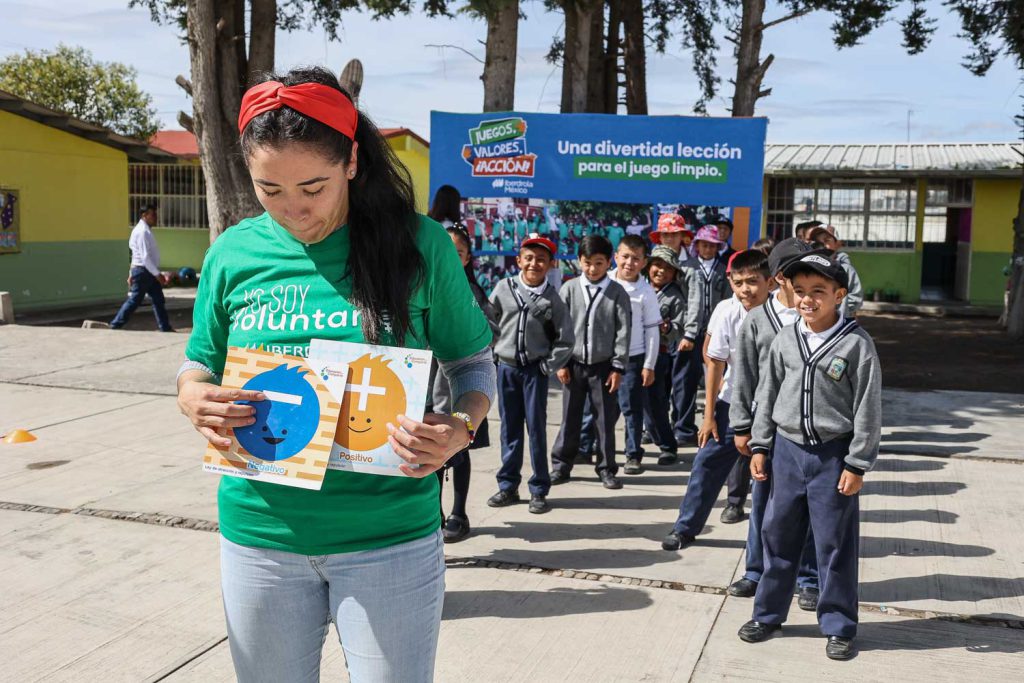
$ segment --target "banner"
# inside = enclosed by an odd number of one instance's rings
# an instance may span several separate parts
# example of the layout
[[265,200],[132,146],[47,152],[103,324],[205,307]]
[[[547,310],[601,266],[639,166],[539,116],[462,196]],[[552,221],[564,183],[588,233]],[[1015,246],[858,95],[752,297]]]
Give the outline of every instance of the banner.
[[460,114],[431,112],[431,195],[443,184],[454,185],[464,197],[499,197],[657,204],[662,203],[750,207],[751,238],[758,236],[763,186],[764,148],[767,120],[763,118],[723,118],[660,116],[623,116],[599,114],[548,114],[506,113]]

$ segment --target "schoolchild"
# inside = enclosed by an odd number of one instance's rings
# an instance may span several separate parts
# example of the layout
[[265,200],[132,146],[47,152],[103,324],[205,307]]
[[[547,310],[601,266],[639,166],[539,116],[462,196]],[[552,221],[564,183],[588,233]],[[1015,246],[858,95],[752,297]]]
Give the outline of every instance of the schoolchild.
[[815,245],[826,249],[830,254],[843,268],[847,273],[849,284],[848,294],[844,299],[844,315],[848,318],[853,317],[863,305],[864,299],[863,287],[859,276],[848,255],[845,251],[841,251],[843,244],[839,238],[833,225],[814,227],[808,234],[809,240]]
[[740,455],[735,446],[729,420],[729,406],[731,399],[731,366],[736,349],[739,329],[748,312],[766,301],[769,295],[767,258],[759,251],[749,250],[735,254],[730,265],[729,282],[734,296],[719,303],[711,316],[704,352],[707,362],[706,388],[708,397],[703,422],[698,434],[699,451],[692,467],[689,481],[673,529],[662,542],[664,550],[676,550],[693,541],[703,528],[718,496]]
[[[877,457],[881,430],[881,370],[872,338],[858,324],[842,315],[842,301],[848,284],[846,272],[835,259],[819,254],[808,254],[788,264],[783,274],[792,280],[801,321],[781,331],[771,346],[769,360],[755,399],[760,407],[754,415],[751,470],[755,479],[773,481],[762,531],[765,554],[765,570],[755,595],[752,619],[737,634],[746,642],[761,642],[780,629],[787,618],[796,581],[797,567],[809,525],[813,530],[821,582],[817,613],[820,630],[827,637],[826,657],[843,660],[854,657],[858,618],[859,494],[865,472],[871,469]],[[770,475],[766,465],[771,456]]]
[[731,297],[731,289],[726,273],[727,263],[720,260],[718,255],[721,244],[716,227],[709,225],[699,228],[694,240],[697,255],[683,263],[682,269],[688,301],[683,337],[677,347],[678,351],[674,364],[673,373],[678,376],[678,383],[674,383],[673,401],[675,413],[674,429],[677,442],[681,445],[696,442],[697,430],[695,419],[697,394],[703,370],[703,339],[711,313],[720,302]]
[[499,330],[494,352],[498,362],[498,392],[501,421],[501,466],[496,476],[499,489],[487,502],[490,507],[504,507],[521,501],[518,491],[522,478],[524,446],[524,421],[529,438],[529,448],[533,474],[528,482],[531,497],[529,507],[530,513],[541,514],[550,510],[547,498],[551,483],[548,466],[546,437],[548,377],[562,369],[568,361],[574,342],[572,324],[565,304],[547,278],[557,249],[552,241],[533,232],[521,245],[517,259],[519,274],[500,281],[490,296]]
[[589,234],[580,243],[578,253],[581,275],[564,283],[559,294],[567,306],[572,321],[575,341],[568,365],[555,373],[563,386],[563,407],[562,422],[552,452],[551,484],[556,485],[568,482],[579,449],[585,396],[590,397],[598,433],[599,453],[596,462],[597,473],[605,488],[618,490],[622,486],[616,476],[614,428],[618,410],[615,394],[619,389],[629,358],[631,323],[631,302],[624,288],[608,276],[612,254],[611,243],[605,238]]
[[629,356],[618,395],[618,404],[625,421],[626,459],[624,471],[628,475],[641,474],[642,468],[643,448],[641,442],[643,430],[644,397],[653,383],[658,354],[659,330],[662,320],[657,294],[651,284],[641,276],[647,260],[646,242],[638,235],[627,235],[622,238],[615,254],[616,268],[610,276],[624,288],[630,300],[631,312],[631,322]]
[[657,229],[650,233],[651,242],[655,245],[662,245],[670,248],[681,262],[689,258],[685,248],[689,246],[687,238],[692,241],[693,233],[687,226],[685,220],[681,215],[674,213],[664,213],[659,216],[658,220]]
[[731,239],[734,229],[733,222],[727,216],[720,216],[716,218],[716,226],[718,230],[718,236],[722,243],[719,248],[719,258],[727,263],[737,251],[731,245]]
[[654,375],[654,382],[647,390],[644,403],[645,423],[654,443],[660,450],[658,465],[670,465],[676,462],[678,449],[669,417],[672,385],[672,366],[676,345],[681,337],[685,320],[686,301],[677,278],[680,267],[677,254],[668,245],[659,245],[654,248],[648,261],[647,277],[657,294],[661,322],[659,328],[659,350]]
[[[787,238],[774,247],[768,257],[768,265],[776,290],[765,304],[750,311],[740,328],[737,349],[731,371],[733,389],[730,407],[730,420],[738,450],[745,456],[741,461],[749,475],[750,435],[756,406],[754,399],[759,380],[763,376],[768,361],[771,344],[782,329],[799,321],[800,316],[796,309],[796,300],[791,281],[782,274],[786,265],[811,251],[811,246],[797,238]],[[753,597],[764,570],[764,556],[761,534],[764,515],[770,492],[770,481],[753,481],[745,559],[745,573],[727,589],[733,597]],[[801,609],[812,611],[816,609],[819,593],[818,571],[814,548],[813,534],[808,534],[798,573],[798,604]]]

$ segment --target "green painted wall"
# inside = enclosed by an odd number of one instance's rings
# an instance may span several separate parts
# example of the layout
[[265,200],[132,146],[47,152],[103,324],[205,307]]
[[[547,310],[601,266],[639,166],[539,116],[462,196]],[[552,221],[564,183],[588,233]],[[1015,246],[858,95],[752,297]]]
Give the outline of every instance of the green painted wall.
[[1004,273],[1004,269],[1008,266],[1011,256],[1011,252],[984,252],[974,251],[971,255],[970,286],[970,303],[976,305],[1002,305],[1007,284],[1007,277]]
[[199,271],[209,244],[209,232],[204,229],[162,228],[158,227],[153,230],[154,236],[160,249],[161,262],[159,267],[163,270],[176,270],[184,266],[190,266]]
[[118,299],[126,295],[130,256],[126,240],[23,242],[21,253],[0,256],[0,290],[11,291],[15,312],[37,310],[92,302]]
[[883,251],[861,251],[847,250],[852,262],[860,277],[867,297],[873,289],[897,289],[900,294],[900,301],[906,303],[917,303],[920,297],[921,269],[921,253],[916,251],[887,252]]

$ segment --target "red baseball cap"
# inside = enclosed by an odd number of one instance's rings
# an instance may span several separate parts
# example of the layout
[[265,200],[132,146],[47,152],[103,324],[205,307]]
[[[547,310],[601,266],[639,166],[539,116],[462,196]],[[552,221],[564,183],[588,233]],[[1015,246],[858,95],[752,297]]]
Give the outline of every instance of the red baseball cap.
[[549,251],[552,257],[555,257],[557,253],[557,247],[553,241],[536,233],[530,233],[530,236],[521,243],[520,248],[532,246],[539,246]]

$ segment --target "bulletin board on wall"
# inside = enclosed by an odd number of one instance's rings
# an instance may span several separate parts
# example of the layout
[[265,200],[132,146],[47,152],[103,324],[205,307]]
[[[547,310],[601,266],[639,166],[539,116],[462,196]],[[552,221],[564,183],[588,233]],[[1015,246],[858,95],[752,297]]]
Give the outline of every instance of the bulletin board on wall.
[[0,254],[18,253],[21,251],[20,234],[19,203],[20,199],[19,192],[13,189],[0,188]]

